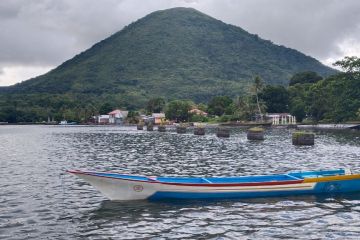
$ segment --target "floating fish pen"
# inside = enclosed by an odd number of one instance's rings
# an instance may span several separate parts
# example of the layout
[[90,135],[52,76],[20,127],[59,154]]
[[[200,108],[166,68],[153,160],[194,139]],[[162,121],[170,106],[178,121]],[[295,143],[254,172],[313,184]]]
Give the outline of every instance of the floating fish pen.
[[162,125],[159,125],[158,128],[158,132],[166,132],[166,126]]
[[225,127],[220,127],[216,129],[216,136],[218,137],[225,138],[229,138],[230,136],[230,129]]
[[194,130],[194,135],[205,135],[205,128],[203,127],[195,127]]
[[314,145],[315,134],[310,132],[294,132],[292,135],[292,144],[295,145]]
[[247,134],[247,139],[250,140],[264,140],[264,129],[259,127],[255,127],[248,129]]
[[180,126],[182,125],[176,127],[176,132],[179,134],[185,134],[187,129],[187,127],[185,126]]
[[144,124],[143,123],[139,123],[138,125],[137,123],[137,130],[143,130]]
[[149,131],[153,131],[153,124],[150,123],[146,125],[146,130]]

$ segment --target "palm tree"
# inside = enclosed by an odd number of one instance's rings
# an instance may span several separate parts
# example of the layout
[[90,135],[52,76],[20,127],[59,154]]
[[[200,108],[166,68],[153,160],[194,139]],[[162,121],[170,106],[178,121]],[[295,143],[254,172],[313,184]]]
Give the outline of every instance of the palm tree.
[[255,76],[254,81],[252,88],[253,91],[256,97],[256,100],[258,111],[260,115],[261,121],[263,121],[263,114],[262,114],[260,105],[259,100],[258,94],[263,90],[264,86],[264,84],[260,76],[256,75],[258,76]]

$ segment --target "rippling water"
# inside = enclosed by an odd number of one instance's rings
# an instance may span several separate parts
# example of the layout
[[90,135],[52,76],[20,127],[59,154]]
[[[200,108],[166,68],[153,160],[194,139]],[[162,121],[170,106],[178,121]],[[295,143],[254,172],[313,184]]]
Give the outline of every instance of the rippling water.
[[321,198],[315,196],[224,201],[128,202],[109,202],[89,185],[74,177],[65,173],[66,169],[114,170],[136,174],[179,176],[225,176],[249,174],[278,173],[291,170],[304,170],[327,169],[346,167],[360,173],[360,133],[317,133],[315,146],[296,147],[291,145],[291,129],[277,129],[267,130],[266,140],[262,142],[248,142],[244,131],[233,129],[229,139],[218,139],[212,131],[205,136],[195,136],[191,134],[179,135],[171,131],[166,133],[138,131],[131,127],[0,126],[0,239],[270,239],[274,238],[311,239],[360,239],[360,194],[356,194]]

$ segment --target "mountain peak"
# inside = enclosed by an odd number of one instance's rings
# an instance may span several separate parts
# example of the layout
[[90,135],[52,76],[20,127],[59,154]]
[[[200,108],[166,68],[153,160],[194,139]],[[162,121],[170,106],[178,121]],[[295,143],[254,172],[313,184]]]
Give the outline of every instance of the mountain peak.
[[195,14],[200,15],[207,16],[207,15],[193,8],[183,7],[176,7],[172,8],[161,10],[156,11],[149,14],[150,15],[161,15],[161,14],[165,15],[182,14]]
[[37,93],[60,93],[107,95],[116,94],[118,98],[138,106],[149,98],[155,96],[162,96],[166,98],[185,98],[197,101],[206,101],[215,95],[224,95],[235,96],[246,92],[253,75],[260,75],[267,84],[281,84],[286,85],[293,74],[302,71],[315,71],[322,75],[328,75],[336,71],[323,65],[315,59],[307,56],[295,50],[273,44],[245,31],[239,27],[227,24],[192,8],[185,8],[181,7],[157,11],[150,14],[129,25],[125,28],[64,63],[49,73],[8,88],[10,92]]

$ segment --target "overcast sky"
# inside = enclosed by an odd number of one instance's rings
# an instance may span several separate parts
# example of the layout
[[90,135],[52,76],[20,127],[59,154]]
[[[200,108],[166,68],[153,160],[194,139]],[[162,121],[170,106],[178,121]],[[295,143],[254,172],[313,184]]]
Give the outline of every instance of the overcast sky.
[[275,43],[296,49],[319,60],[325,64],[329,65],[336,60],[348,55],[360,56],[360,0],[354,0],[189,0],[0,0],[0,86],[10,85],[44,73],[108,36],[149,13],[158,10],[181,6],[194,8],[223,21],[240,27],[265,39],[271,40]]

